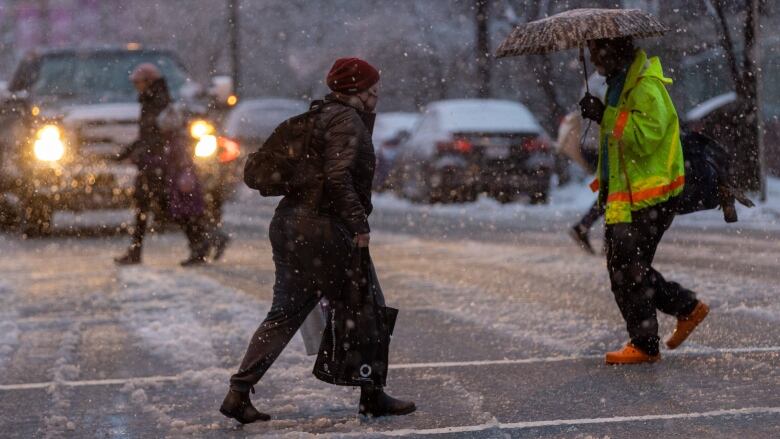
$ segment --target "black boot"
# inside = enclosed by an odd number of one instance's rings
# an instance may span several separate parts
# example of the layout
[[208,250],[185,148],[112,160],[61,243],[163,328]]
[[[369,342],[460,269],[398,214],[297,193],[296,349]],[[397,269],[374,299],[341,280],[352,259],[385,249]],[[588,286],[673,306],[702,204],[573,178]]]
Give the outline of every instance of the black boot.
[[381,387],[369,386],[361,386],[361,394],[359,410],[359,415],[378,417],[392,415],[407,415],[417,410],[414,402],[396,399],[386,394]]
[[214,248],[213,260],[216,261],[220,259],[223,255],[230,241],[230,239],[228,235],[221,231],[216,231],[215,234],[216,235],[213,246]]
[[141,246],[131,246],[128,250],[126,254],[120,257],[114,258],[114,262],[118,265],[133,265],[141,263]]
[[589,237],[589,230],[584,226],[580,224],[577,224],[570,229],[569,233],[571,237],[575,240],[582,249],[591,254],[596,254],[590,242]]
[[268,421],[271,419],[270,415],[258,411],[252,404],[249,396],[249,392],[240,392],[236,390],[230,389],[223,402],[219,410],[224,416],[235,419],[242,424],[252,423],[258,421]]
[[181,267],[189,267],[193,266],[202,265],[206,263],[205,255],[199,253],[193,253],[185,260],[180,262]]

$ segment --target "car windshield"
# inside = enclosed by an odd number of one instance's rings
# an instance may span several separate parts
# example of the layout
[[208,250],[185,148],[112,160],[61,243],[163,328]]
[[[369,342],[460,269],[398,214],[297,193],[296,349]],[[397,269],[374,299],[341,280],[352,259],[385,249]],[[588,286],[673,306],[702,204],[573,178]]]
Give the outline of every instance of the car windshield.
[[141,63],[152,63],[158,66],[168,82],[169,88],[174,98],[178,98],[178,92],[187,79],[182,69],[170,55],[159,52],[122,52],[118,51],[86,54],[62,54],[46,55],[40,58],[28,76],[26,87],[33,95],[45,98],[67,99],[83,103],[107,103],[136,101],[137,92],[128,78],[133,69]]

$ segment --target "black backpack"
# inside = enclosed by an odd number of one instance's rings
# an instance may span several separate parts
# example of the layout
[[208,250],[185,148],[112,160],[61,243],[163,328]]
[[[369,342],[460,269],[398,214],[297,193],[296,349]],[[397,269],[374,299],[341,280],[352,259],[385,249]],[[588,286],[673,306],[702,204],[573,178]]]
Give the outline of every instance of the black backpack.
[[248,187],[259,191],[261,195],[269,197],[286,195],[304,184],[308,177],[308,172],[299,172],[304,164],[312,155],[309,147],[311,142],[315,118],[322,106],[314,103],[309,111],[286,120],[276,127],[271,135],[256,152],[249,154],[244,169],[244,182]]
[[753,207],[753,203],[740,191],[732,187],[730,183],[731,165],[730,157],[724,147],[712,138],[697,132],[686,131],[682,133],[681,140],[685,165],[685,183],[683,191],[677,198],[675,203],[677,213],[684,214],[721,207],[724,211],[724,219],[728,222],[737,222],[737,215],[734,206],[735,200],[749,207]]

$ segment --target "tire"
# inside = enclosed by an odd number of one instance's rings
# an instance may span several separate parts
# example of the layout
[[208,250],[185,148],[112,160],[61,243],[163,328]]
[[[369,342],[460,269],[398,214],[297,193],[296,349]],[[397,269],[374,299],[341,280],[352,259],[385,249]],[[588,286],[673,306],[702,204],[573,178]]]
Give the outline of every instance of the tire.
[[19,217],[18,206],[14,205],[7,200],[4,194],[0,194],[0,230],[6,230],[13,229],[19,222]]
[[547,204],[549,200],[549,195],[547,190],[542,191],[536,191],[530,194],[530,205],[538,205]]
[[53,213],[46,199],[33,198],[22,203],[22,208],[20,214],[20,227],[22,234],[29,238],[45,236],[51,233]]

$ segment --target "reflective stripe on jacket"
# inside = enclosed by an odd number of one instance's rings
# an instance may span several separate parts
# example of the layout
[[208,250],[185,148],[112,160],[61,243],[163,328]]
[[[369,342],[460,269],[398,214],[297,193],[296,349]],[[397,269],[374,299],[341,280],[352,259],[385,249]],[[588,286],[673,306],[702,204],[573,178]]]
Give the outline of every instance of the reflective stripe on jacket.
[[[680,127],[676,110],[666,89],[673,80],[663,76],[660,60],[656,57],[650,58],[640,49],[628,71],[618,107],[607,104],[600,128],[600,144],[607,142],[608,178],[606,202],[606,224],[632,222],[631,212],[658,204],[681,193],[684,183],[684,163],[680,138]],[[603,155],[600,150],[598,169],[602,169]]]

